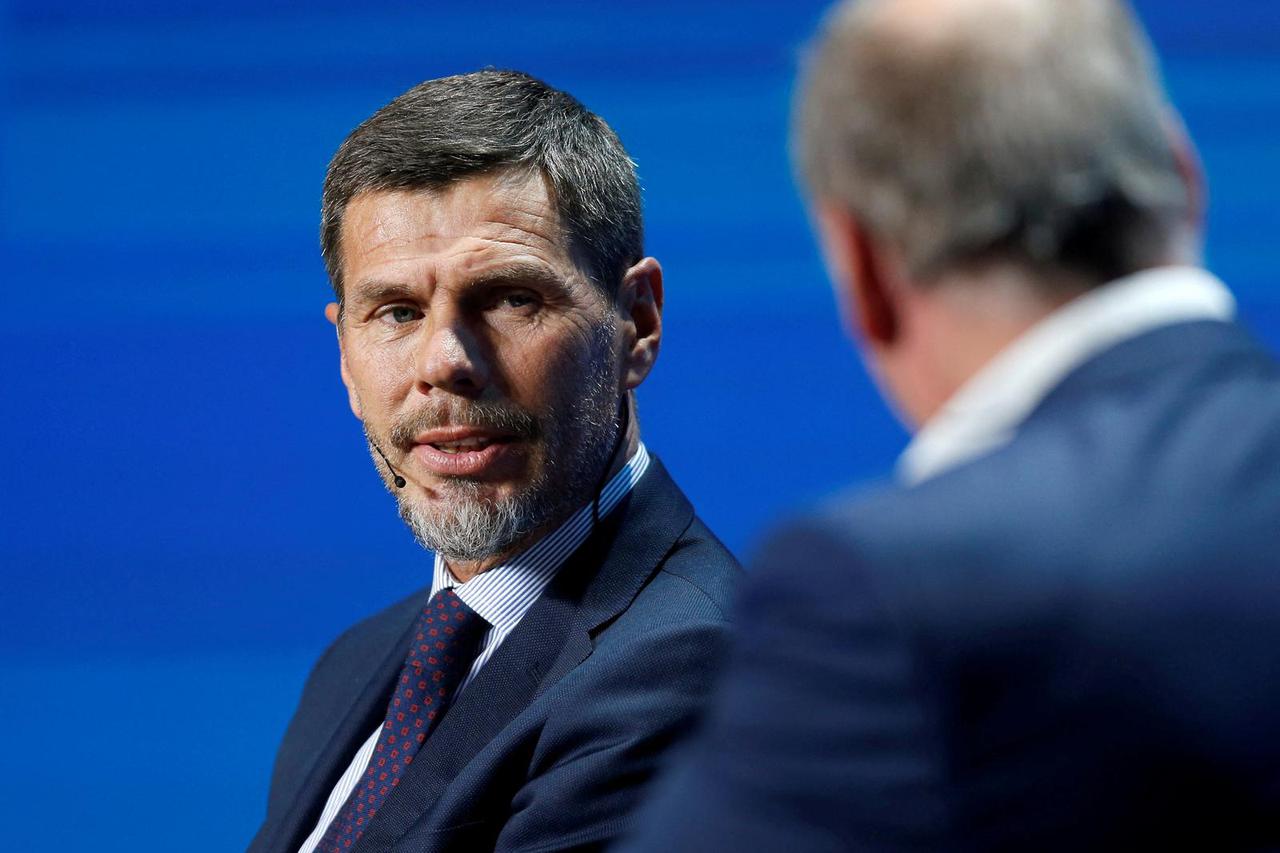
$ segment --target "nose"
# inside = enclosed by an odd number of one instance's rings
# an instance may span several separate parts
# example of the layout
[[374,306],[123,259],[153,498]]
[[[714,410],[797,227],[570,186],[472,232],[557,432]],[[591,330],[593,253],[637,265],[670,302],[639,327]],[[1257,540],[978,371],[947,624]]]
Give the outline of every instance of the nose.
[[426,325],[424,340],[417,355],[417,370],[420,389],[423,393],[435,388],[466,397],[478,397],[488,385],[490,376],[488,362],[483,353],[483,342],[468,328],[460,312],[445,316],[433,316]]

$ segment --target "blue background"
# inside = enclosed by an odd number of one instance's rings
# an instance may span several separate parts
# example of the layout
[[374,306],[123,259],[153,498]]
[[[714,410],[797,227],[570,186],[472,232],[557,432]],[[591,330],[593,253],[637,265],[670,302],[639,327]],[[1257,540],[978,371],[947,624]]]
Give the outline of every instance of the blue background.
[[[492,65],[525,69],[575,94],[614,125],[638,162],[646,194],[649,249],[667,268],[667,327],[661,360],[640,398],[645,435],[729,546],[743,554],[768,518],[850,481],[886,472],[905,441],[842,338],[784,155],[785,123],[794,62],[823,5],[817,2],[465,3],[450,9],[378,0],[212,2],[0,0],[0,451],[0,596],[0,801],[6,805],[5,850],[232,850],[244,847],[261,817],[272,754],[312,659],[342,627],[428,581],[429,563],[404,530],[370,466],[338,380],[333,332],[320,313],[329,293],[315,243],[319,188],[328,158],[345,134],[374,109],[421,79]],[[1280,345],[1280,304],[1270,278],[1280,259],[1276,122],[1280,119],[1280,24],[1274,1],[1149,0],[1140,4],[1210,178],[1209,262],[1236,290],[1245,320],[1274,346]]]

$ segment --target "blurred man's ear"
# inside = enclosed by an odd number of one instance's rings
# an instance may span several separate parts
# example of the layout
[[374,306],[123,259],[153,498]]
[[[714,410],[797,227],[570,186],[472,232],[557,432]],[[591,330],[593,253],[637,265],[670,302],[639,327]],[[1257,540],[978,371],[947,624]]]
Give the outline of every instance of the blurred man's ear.
[[867,345],[878,347],[889,346],[895,342],[899,328],[898,310],[884,252],[851,214],[841,206],[824,203],[817,206],[814,213],[824,258],[840,305],[840,313],[847,332]]
[[1202,164],[1197,150],[1181,117],[1172,107],[1167,107],[1165,114],[1165,126],[1177,169],[1186,187],[1189,203],[1189,215],[1187,224],[1198,235],[1203,234],[1207,204],[1207,189]]

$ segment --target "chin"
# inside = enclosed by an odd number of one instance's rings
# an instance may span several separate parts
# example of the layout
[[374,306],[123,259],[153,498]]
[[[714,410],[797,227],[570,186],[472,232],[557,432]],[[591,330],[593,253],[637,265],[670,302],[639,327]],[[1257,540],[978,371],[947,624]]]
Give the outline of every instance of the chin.
[[491,503],[510,501],[518,498],[529,490],[528,484],[504,479],[493,481],[469,478],[450,478],[437,481],[429,487],[428,496],[423,502],[431,509],[448,512],[464,503],[480,501]]
[[423,547],[452,560],[478,561],[506,552],[523,540],[540,521],[535,507],[517,497],[490,496],[482,492],[441,499],[413,500],[406,496],[399,498],[400,515]]

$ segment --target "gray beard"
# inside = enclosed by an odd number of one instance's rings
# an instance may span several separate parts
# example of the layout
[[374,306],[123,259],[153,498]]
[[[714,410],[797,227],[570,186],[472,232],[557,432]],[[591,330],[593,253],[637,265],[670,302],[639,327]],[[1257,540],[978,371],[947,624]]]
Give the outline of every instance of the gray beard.
[[420,545],[449,561],[464,562],[478,562],[505,553],[544,523],[549,511],[531,490],[496,501],[479,496],[479,484],[464,481],[457,483],[447,504],[440,507],[430,507],[398,497],[400,514]]
[[401,491],[388,487],[397,498],[400,514],[421,546],[452,562],[479,562],[512,553],[541,528],[564,521],[571,513],[591,500],[617,437],[619,401],[610,346],[617,328],[611,323],[597,330],[589,373],[551,408],[543,423],[546,451],[546,462],[540,475],[521,492],[495,500],[481,495],[482,483],[461,478],[455,479],[446,488],[450,497],[432,502],[415,501]]

